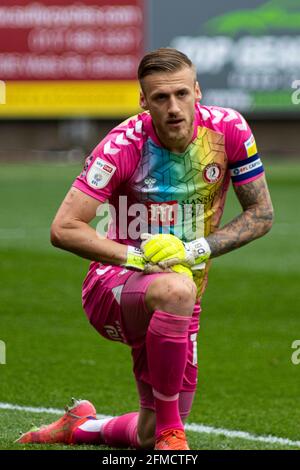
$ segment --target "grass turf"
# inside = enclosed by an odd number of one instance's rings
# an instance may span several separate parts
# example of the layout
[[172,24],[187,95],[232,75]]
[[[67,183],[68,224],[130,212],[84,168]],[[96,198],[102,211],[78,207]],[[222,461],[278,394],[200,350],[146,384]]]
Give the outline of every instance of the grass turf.
[[[2,165],[0,178],[2,199],[0,238],[1,260],[1,292],[0,339],[6,342],[7,365],[0,365],[0,402],[31,406],[41,406],[62,408],[71,396],[88,398],[95,403],[98,413],[116,415],[136,409],[137,397],[131,371],[130,352],[124,345],[102,339],[87,322],[81,307],[81,284],[89,263],[69,253],[53,249],[49,242],[49,225],[63,197],[80,168],[75,165]],[[291,343],[300,337],[299,298],[300,224],[296,219],[300,177],[300,166],[296,164],[267,165],[267,172],[276,214],[276,222],[270,234],[248,246],[215,260],[210,273],[208,288],[204,297],[199,340],[199,382],[197,394],[189,421],[217,427],[247,431],[259,435],[270,435],[299,440],[300,431],[299,382],[300,367],[291,363]],[[38,424],[56,419],[53,415],[4,410],[0,410],[0,449],[13,449],[24,448],[13,443],[20,430],[27,430],[33,421]],[[188,432],[191,447],[195,449],[256,449],[295,448],[240,439]],[[223,223],[240,211],[232,192],[227,203]],[[25,446],[32,450],[41,446]],[[67,449],[66,445],[51,448]]]

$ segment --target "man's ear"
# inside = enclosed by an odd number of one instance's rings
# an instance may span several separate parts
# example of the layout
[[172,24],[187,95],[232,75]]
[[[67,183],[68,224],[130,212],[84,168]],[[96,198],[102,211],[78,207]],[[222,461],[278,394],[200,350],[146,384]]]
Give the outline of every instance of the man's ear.
[[196,81],[195,88],[195,95],[196,101],[200,101],[202,99],[202,95],[198,81]]
[[148,108],[147,104],[146,99],[142,91],[140,91],[140,96],[139,103],[141,108],[145,110],[149,109]]

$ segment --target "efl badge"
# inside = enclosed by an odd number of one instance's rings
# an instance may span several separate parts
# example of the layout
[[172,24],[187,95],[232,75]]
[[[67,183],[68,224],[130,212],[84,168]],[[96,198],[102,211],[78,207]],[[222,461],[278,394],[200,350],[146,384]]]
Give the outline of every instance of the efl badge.
[[216,163],[211,163],[206,166],[203,171],[203,179],[208,183],[215,183],[219,181],[221,177],[221,173],[222,174],[220,165]]
[[116,169],[117,168],[113,165],[98,157],[97,157],[90,168],[87,174],[87,181],[89,185],[93,188],[97,189],[101,189],[105,187],[108,183],[113,175]]

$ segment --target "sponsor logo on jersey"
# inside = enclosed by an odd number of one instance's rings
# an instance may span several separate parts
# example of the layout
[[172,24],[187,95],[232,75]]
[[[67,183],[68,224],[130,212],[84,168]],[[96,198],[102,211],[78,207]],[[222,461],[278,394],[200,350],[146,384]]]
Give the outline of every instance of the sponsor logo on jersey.
[[102,189],[108,184],[116,169],[117,168],[113,165],[98,157],[97,157],[91,166],[87,173],[87,182],[92,188],[97,189]]
[[107,337],[112,340],[114,341],[118,341],[122,342],[127,343],[126,339],[124,335],[119,321],[115,321],[114,323],[114,327],[113,325],[104,325],[104,327],[103,327]]
[[255,140],[253,134],[251,134],[250,138],[246,141],[244,143],[245,149],[246,147],[247,156],[250,157],[251,157],[257,153],[257,149]]
[[157,180],[156,179],[151,177],[148,177],[144,179],[144,182],[147,187],[148,190],[149,188],[149,190],[153,188]]
[[112,173],[113,169],[112,166],[110,166],[106,164],[103,166],[103,170],[109,173]]
[[182,201],[183,204],[188,204],[193,206],[206,204],[212,201],[216,196],[219,192],[219,187],[216,191],[212,191],[207,194],[201,195],[193,199],[192,200],[188,199]]
[[153,224],[159,226],[168,225],[172,226],[177,223],[178,209],[178,201],[166,201],[162,203],[158,203],[150,202],[148,204],[149,224]]
[[218,182],[221,178],[222,173],[220,165],[216,163],[211,163],[206,166],[203,171],[203,179],[208,183],[214,183]]

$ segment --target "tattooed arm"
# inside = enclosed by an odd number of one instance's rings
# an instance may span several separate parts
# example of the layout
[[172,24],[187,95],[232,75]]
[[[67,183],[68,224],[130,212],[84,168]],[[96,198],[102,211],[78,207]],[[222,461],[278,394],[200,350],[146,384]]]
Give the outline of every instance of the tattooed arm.
[[211,257],[216,257],[240,247],[265,234],[271,229],[273,221],[273,208],[265,177],[263,176],[254,181],[234,188],[238,199],[244,212],[223,227],[205,238],[209,244],[211,251]]

